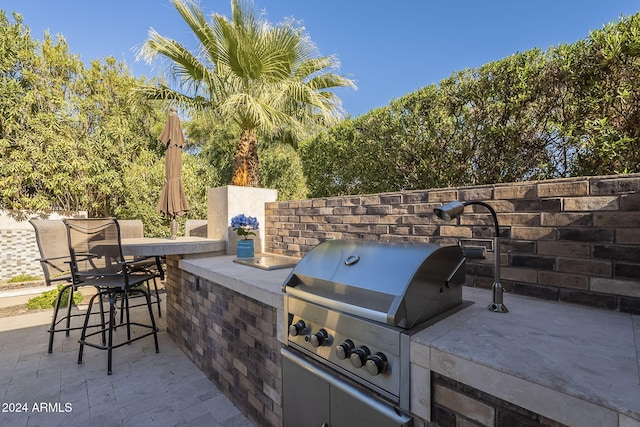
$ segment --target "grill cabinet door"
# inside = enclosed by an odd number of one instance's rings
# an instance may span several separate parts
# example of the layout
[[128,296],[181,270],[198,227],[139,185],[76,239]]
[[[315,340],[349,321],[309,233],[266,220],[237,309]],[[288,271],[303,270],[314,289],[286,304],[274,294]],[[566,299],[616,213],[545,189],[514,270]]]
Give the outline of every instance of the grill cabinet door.
[[313,427],[330,426],[330,400],[330,386],[326,381],[283,356],[282,360],[283,366],[283,411],[284,427],[295,427],[308,426]]
[[[401,416],[395,413],[390,416],[385,412],[392,411],[391,407],[386,407],[384,412],[378,412],[382,409],[379,403],[372,400],[364,401],[350,395],[337,387],[331,387],[331,427],[408,427],[413,426],[412,420],[405,416]],[[373,408],[371,404],[375,405]]]
[[406,415],[397,413],[391,406],[361,391],[341,380],[334,374],[317,367],[312,363],[283,349],[283,409],[284,427],[389,427],[413,427],[413,420]]

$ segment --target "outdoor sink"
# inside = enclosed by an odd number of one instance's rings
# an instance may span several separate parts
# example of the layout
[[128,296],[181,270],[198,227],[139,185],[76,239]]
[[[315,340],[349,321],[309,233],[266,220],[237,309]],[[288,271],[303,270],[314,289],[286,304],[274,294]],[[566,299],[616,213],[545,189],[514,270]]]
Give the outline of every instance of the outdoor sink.
[[276,255],[260,255],[249,258],[237,258],[233,259],[233,262],[265,270],[271,270],[289,268],[293,268],[300,259]]

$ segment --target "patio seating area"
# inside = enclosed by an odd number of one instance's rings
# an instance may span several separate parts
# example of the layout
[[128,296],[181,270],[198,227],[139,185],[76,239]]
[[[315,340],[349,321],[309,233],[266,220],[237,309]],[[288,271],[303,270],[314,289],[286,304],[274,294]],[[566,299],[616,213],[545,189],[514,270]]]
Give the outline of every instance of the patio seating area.
[[[153,340],[142,340],[113,350],[116,361],[112,376],[105,372],[106,352],[86,347],[83,364],[77,365],[78,333],[72,333],[71,337],[56,336],[53,354],[47,354],[48,335],[46,331],[51,319],[50,310],[0,319],[0,394],[2,405],[0,409],[0,425],[5,426],[137,426],[248,426],[252,425],[229,400],[188,358],[168,336],[164,317],[157,318],[160,353],[156,354]],[[132,310],[133,317],[147,315],[146,307],[138,307]]]

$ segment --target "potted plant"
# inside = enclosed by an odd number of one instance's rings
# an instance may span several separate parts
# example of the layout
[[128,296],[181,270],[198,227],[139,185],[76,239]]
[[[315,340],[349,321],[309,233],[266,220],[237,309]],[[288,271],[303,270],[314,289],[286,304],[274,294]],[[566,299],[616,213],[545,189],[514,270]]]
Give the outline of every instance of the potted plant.
[[254,242],[249,236],[256,236],[255,231],[259,229],[259,224],[257,218],[248,216],[244,214],[235,215],[231,220],[231,226],[238,236],[243,238],[238,240],[237,245],[237,254],[238,258],[249,258],[253,257],[255,252]]

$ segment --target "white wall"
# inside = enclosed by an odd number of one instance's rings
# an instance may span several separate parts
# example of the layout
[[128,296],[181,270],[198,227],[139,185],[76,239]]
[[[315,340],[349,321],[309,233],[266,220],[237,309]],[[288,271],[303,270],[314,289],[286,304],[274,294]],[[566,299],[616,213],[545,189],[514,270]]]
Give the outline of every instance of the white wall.
[[229,234],[231,218],[240,214],[257,218],[259,223],[258,238],[256,242],[256,252],[264,252],[263,243],[265,239],[265,203],[277,201],[277,190],[229,185],[208,190],[208,238],[227,241],[227,254],[235,254],[235,247],[233,242],[238,240]]
[[25,215],[19,212],[0,210],[0,281],[5,281],[22,274],[43,277],[42,268],[37,260],[39,256],[34,230],[28,219],[32,217],[54,219],[60,219],[68,217],[86,217],[88,212],[53,212],[33,214],[24,219],[15,219]]

